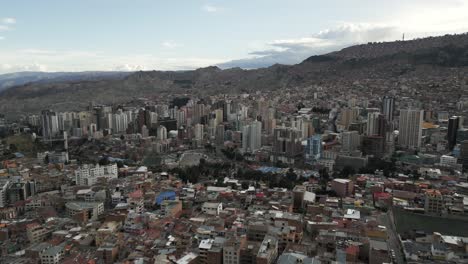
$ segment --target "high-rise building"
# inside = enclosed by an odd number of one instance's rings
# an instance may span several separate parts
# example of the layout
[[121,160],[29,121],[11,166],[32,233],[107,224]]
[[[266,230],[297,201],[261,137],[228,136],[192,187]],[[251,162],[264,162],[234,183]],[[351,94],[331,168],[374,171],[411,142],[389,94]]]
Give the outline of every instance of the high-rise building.
[[424,111],[422,110],[410,109],[400,110],[399,127],[398,144],[404,148],[415,149],[419,149],[421,145],[422,137],[422,128]]
[[341,133],[342,149],[342,151],[346,152],[350,152],[355,151],[357,150],[360,144],[360,136],[358,132],[356,131],[347,131]]
[[262,123],[258,121],[254,121],[250,124],[244,126],[242,132],[242,151],[245,152],[253,152],[261,148],[261,135]]
[[55,137],[59,132],[59,128],[58,117],[56,113],[49,110],[45,110],[43,111],[42,112],[41,118],[42,124],[42,135],[45,140],[49,140]]
[[381,136],[364,136],[363,139],[361,149],[364,155],[371,155],[379,158],[383,156],[385,152],[386,143],[385,141],[385,137]]
[[355,121],[359,115],[359,108],[355,107],[351,108],[346,108],[341,111],[340,116],[340,125],[341,125],[346,129],[348,129],[349,125]]
[[306,161],[309,162],[314,162],[318,160],[322,157],[322,150],[323,152],[322,145],[322,136],[318,134],[307,139],[306,151]]
[[454,146],[455,148],[456,142],[457,133],[459,126],[459,117],[457,116],[452,116],[454,117],[449,118],[447,136],[447,138],[449,150],[453,150]]
[[225,126],[223,124],[219,124],[216,128],[216,135],[215,137],[217,146],[218,145],[222,145],[224,144]]
[[204,125],[200,124],[196,124],[194,127],[194,136],[195,140],[202,140],[204,137]]
[[468,169],[468,140],[465,140],[460,143],[460,159],[459,159],[461,163],[462,164],[464,169]]
[[384,115],[380,113],[376,112],[374,112],[368,114],[367,123],[367,130],[366,132],[367,136],[380,136],[382,137],[386,135],[387,129],[387,120],[386,120]]
[[159,126],[157,129],[157,139],[160,140],[166,140],[167,138],[167,131],[166,127],[162,126]]
[[385,96],[383,97],[382,108],[382,112],[386,119],[390,122],[392,122],[394,118],[394,110],[395,100],[393,97]]
[[278,127],[274,129],[273,138],[272,162],[281,161],[285,163],[292,164],[296,162],[296,160],[303,156],[302,143],[301,145],[302,131],[291,128],[285,127]]

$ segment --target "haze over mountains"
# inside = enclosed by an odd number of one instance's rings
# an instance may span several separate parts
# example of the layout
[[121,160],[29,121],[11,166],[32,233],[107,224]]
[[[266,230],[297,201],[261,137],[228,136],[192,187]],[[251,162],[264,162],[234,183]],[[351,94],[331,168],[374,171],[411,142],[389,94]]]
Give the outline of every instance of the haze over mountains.
[[12,116],[16,116],[49,108],[60,111],[69,110],[78,110],[84,107],[91,101],[98,103],[123,103],[134,97],[149,96],[164,93],[178,93],[207,94],[241,92],[251,92],[264,89],[277,89],[315,85],[331,86],[336,85],[346,85],[361,80],[379,80],[384,79],[397,81],[402,78],[416,80],[442,75],[448,78],[466,75],[468,63],[468,34],[462,34],[411,40],[357,45],[324,55],[313,56],[296,65],[274,65],[270,67],[248,70],[233,68],[223,70],[215,66],[189,71],[152,71],[129,73],[116,72],[102,73],[47,73],[25,75],[19,74],[17,79],[13,73],[9,78],[0,77],[0,88],[13,84],[18,85],[0,92],[0,111]]

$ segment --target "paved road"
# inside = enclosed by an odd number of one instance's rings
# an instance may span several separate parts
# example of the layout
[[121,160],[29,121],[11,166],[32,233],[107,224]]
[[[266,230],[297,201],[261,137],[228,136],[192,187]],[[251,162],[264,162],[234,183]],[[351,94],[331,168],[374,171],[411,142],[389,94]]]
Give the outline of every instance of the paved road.
[[384,225],[386,226],[388,235],[389,236],[387,241],[389,248],[395,252],[395,258],[393,261],[398,264],[402,264],[406,263],[404,256],[398,236],[393,223],[391,219],[390,212],[386,213],[381,214],[380,218],[380,222]]

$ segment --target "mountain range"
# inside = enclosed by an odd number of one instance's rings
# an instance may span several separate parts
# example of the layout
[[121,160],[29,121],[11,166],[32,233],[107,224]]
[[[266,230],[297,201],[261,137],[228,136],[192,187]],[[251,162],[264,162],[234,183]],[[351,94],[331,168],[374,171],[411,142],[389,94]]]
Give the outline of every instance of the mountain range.
[[[466,74],[468,67],[468,34],[457,34],[403,41],[372,43],[352,46],[335,52],[311,57],[296,65],[282,65],[276,64],[269,67],[249,70],[238,68],[222,69],[214,66],[188,71],[142,71],[131,73],[111,73],[75,74],[53,75],[37,79],[25,76],[15,79],[13,74],[8,81],[19,85],[0,91],[0,112],[13,116],[37,112],[43,109],[53,109],[58,111],[83,109],[91,101],[98,103],[122,103],[138,97],[155,96],[170,93],[181,93],[206,95],[223,93],[254,92],[260,90],[271,90],[314,85],[323,85],[327,86],[340,85],[345,86],[358,80],[380,80],[411,77],[422,79],[443,75],[449,78]],[[4,79],[0,77],[0,85]]]

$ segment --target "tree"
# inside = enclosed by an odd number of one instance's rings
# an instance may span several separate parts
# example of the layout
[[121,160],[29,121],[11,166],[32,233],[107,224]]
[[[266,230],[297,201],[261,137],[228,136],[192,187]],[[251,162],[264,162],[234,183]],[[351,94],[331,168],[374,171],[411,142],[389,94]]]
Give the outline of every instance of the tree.
[[288,172],[286,173],[286,177],[289,181],[293,181],[293,182],[297,180],[297,174],[295,173],[293,168],[289,168]]
[[18,151],[18,149],[16,145],[14,144],[10,144],[9,147],[10,151],[13,153]]
[[245,181],[241,183],[242,189],[245,190],[249,188],[249,186],[248,182],[245,182]]
[[342,176],[340,177],[346,178],[350,178],[348,177],[355,174],[355,169],[353,167],[349,166],[345,166],[342,170],[340,174]]

